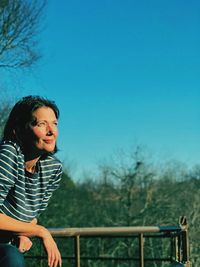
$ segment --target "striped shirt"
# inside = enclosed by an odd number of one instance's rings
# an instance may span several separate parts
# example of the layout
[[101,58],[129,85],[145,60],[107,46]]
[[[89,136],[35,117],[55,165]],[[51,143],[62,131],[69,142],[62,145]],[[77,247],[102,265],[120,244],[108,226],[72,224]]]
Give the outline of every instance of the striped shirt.
[[18,220],[28,222],[40,215],[41,212],[44,211],[48,204],[48,202],[54,190],[58,188],[60,180],[61,180],[62,168],[61,162],[53,155],[49,155],[44,159],[41,158],[37,163],[37,172],[33,173],[28,173],[25,169],[25,164],[24,157],[19,146],[17,144],[10,141],[3,141],[0,145],[0,212]]

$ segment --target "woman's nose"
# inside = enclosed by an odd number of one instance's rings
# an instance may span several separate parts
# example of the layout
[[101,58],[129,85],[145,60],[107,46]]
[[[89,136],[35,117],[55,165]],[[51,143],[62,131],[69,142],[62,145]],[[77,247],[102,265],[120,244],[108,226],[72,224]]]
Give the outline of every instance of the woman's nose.
[[46,131],[47,129],[47,134],[50,135],[57,135],[57,130],[58,132],[57,125],[56,124],[52,124],[48,123],[47,126]]
[[50,124],[47,124],[47,134],[49,135],[53,135],[54,132],[53,127],[52,128]]

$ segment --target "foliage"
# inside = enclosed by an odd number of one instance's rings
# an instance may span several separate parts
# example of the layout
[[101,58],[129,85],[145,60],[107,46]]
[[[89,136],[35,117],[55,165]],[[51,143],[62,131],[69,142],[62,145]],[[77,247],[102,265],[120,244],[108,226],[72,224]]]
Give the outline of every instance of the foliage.
[[[167,163],[163,166],[156,167],[146,159],[139,160],[138,157],[132,157],[128,164],[121,160],[116,164],[107,165],[101,166],[100,170],[95,180],[90,180],[80,183],[74,183],[72,179],[65,173],[63,177],[61,185],[52,198],[48,208],[40,218],[40,222],[48,227],[85,227],[112,226],[173,225],[177,225],[179,216],[185,215],[189,221],[190,227],[191,259],[191,263],[197,266],[200,264],[199,256],[200,238],[199,240],[200,209],[199,205],[200,181],[200,167],[197,166],[190,170],[183,165],[176,163]],[[138,254],[136,241],[133,239],[106,240],[106,239],[101,240],[97,239],[87,239],[81,243],[81,251],[83,255],[96,255],[107,255],[125,257],[136,255]],[[153,239],[149,239],[145,244],[145,252],[148,257],[161,257],[169,255],[170,243],[166,240],[163,242]],[[112,262],[84,261],[83,266],[97,267],[118,266],[137,266],[136,263],[125,262]],[[150,262],[147,267],[160,267],[169,266],[166,263]],[[62,248],[65,243],[60,243],[60,247],[64,254],[71,253],[72,245],[68,244],[64,251]],[[72,266],[68,260],[63,266]]]

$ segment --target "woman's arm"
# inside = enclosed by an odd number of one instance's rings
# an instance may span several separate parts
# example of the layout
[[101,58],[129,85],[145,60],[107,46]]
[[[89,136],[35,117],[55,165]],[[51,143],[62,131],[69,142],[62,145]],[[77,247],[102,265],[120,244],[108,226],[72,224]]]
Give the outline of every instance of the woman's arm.
[[42,237],[43,233],[43,228],[45,228],[41,226],[33,223],[27,222],[23,222],[10,217],[4,214],[0,213],[0,230],[14,232],[12,233],[17,235],[21,234],[27,236],[35,236]]
[[[23,252],[29,251],[32,246],[32,242],[30,238],[26,236],[20,235],[17,238],[18,242],[17,240],[17,245],[20,252],[25,253]],[[31,222],[31,223],[36,224],[37,224],[37,220],[35,217]]]
[[31,222],[25,222],[19,221],[8,216],[4,214],[0,213],[0,230],[12,232],[14,234],[21,236],[31,237],[35,236],[41,238],[42,240],[48,256],[48,265],[51,267],[61,266],[61,256],[56,244],[52,237],[50,233],[46,228],[42,226],[37,224],[35,220]]

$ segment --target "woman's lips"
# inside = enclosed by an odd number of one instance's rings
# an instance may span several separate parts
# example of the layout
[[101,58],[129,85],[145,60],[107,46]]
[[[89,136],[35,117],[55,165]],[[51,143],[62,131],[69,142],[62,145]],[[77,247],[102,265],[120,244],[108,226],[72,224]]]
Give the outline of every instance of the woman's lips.
[[44,140],[44,142],[48,144],[52,144],[55,143],[55,140],[53,139],[49,140]]

